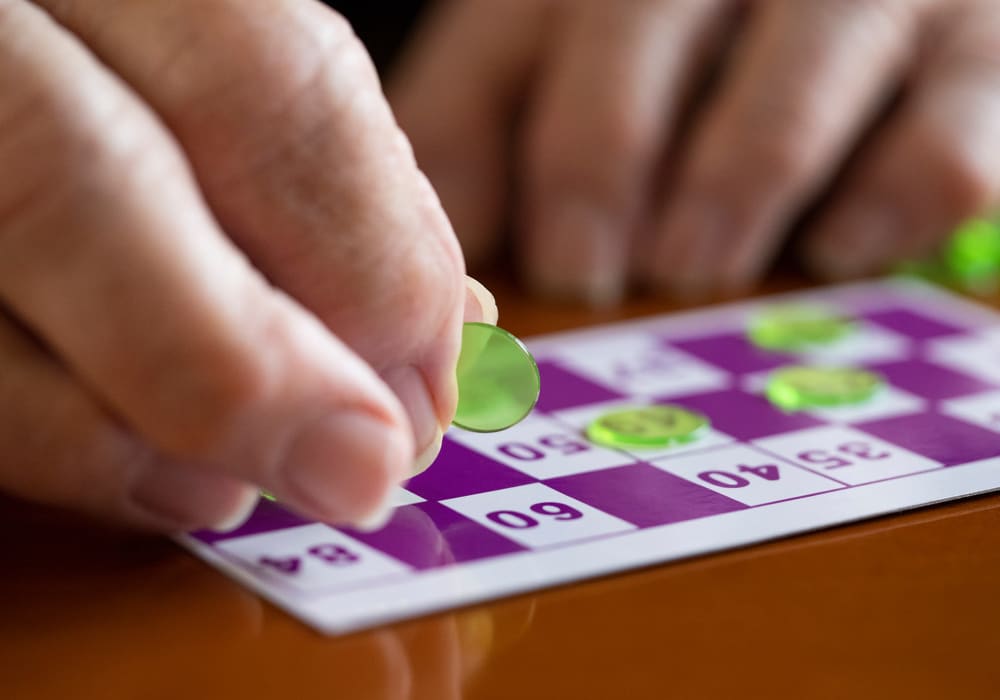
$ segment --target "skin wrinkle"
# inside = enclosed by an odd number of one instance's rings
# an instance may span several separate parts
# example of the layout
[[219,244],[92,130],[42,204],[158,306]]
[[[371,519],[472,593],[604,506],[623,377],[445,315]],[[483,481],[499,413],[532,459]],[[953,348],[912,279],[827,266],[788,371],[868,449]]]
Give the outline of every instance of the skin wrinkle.
[[[320,223],[326,223],[329,227],[329,219],[328,212],[316,206],[317,198],[311,193],[299,194],[301,187],[300,183],[293,181],[284,190],[284,194],[298,194],[292,200],[303,204],[303,208],[297,209],[296,213],[301,216],[312,213],[310,217],[318,229]],[[297,141],[287,145],[299,152],[309,153],[314,150],[309,143]],[[356,257],[361,248],[360,244],[351,245],[349,239],[343,255],[348,258]],[[276,160],[284,160],[288,158],[287,151],[276,150],[269,156]],[[259,170],[268,170],[266,159],[259,161],[257,167],[250,169],[255,172]],[[293,249],[286,252],[286,259],[296,259],[299,255]],[[325,79],[325,71],[320,71],[315,74],[315,80],[319,81]],[[314,132],[320,139],[325,136],[325,130],[316,128]],[[311,85],[306,85],[302,89],[307,92],[312,90]],[[375,267],[380,264],[377,260],[373,260],[369,263]],[[407,150],[404,160],[412,160]],[[290,198],[286,196],[282,198],[287,202]],[[337,228],[335,221],[332,228]],[[295,133],[303,133],[299,130]]]
[[[317,60],[308,79],[278,99],[259,133],[260,140],[234,145],[237,151],[250,155],[250,162],[233,162],[231,172],[215,169],[211,171],[211,185],[221,193],[243,187],[247,180],[258,177],[262,173],[283,173],[283,168],[273,167],[290,159],[288,155],[313,154],[320,150],[316,147],[330,141],[329,124],[331,120],[364,123],[367,117],[362,111],[362,104],[367,111],[372,111],[371,98],[359,83],[353,96],[339,99],[337,105],[324,105],[324,110],[306,120],[288,118],[301,112],[303,104],[309,104],[302,97],[317,92],[317,87],[333,83],[329,59]],[[301,213],[307,213],[319,203],[315,198],[301,197]],[[275,134],[290,134],[293,138],[274,138]],[[285,129],[289,122],[296,122],[296,129]],[[289,191],[296,194],[296,188],[290,187]],[[304,128],[301,121],[309,122]],[[347,158],[351,161],[361,158]],[[342,177],[349,178],[346,172]]]
[[[331,212],[323,206],[324,198],[316,196],[317,192],[302,186],[311,184],[309,177],[301,180],[296,178],[277,188],[271,188],[274,193],[278,195],[284,207],[292,206],[294,215],[301,221],[309,222],[317,231],[323,230],[325,235],[325,230],[343,228],[371,228],[373,223],[361,221],[359,225],[355,220],[344,224],[338,224],[335,216],[331,217]],[[292,153],[300,153],[308,155],[317,150],[313,145],[305,141],[298,141],[279,143],[270,154],[264,156],[254,167],[242,168],[239,172],[247,174],[251,173],[266,172],[272,169],[267,164],[269,158],[274,158],[275,162],[286,161],[295,158],[288,149],[292,149]],[[277,267],[289,260],[300,260],[308,257],[311,253],[307,235],[300,238],[287,238],[284,244],[288,249],[277,256]],[[366,248],[359,242],[355,243],[347,236],[342,247],[341,257],[345,258],[344,263],[357,263],[358,253]],[[314,74],[313,81],[300,87],[303,92],[312,92],[314,88],[311,82],[323,82],[325,78],[325,70],[320,70]],[[384,265],[380,258],[370,258],[362,261],[361,267],[373,268]],[[321,141],[325,134],[322,121],[317,121],[315,132]],[[358,100],[348,101],[344,104],[349,104],[351,108],[356,111],[360,108]],[[402,158],[412,164],[412,157],[408,148]],[[254,252],[251,245],[252,258],[259,264],[262,256]],[[355,168],[342,168],[352,171],[351,179],[355,180],[359,177]],[[291,170],[291,175],[298,175],[309,170],[303,169]],[[230,182],[225,187],[236,189],[240,183]],[[309,133],[306,129],[291,130],[296,134]],[[274,247],[269,247],[269,254],[273,259],[276,255]],[[367,121],[367,117],[362,112],[361,116],[355,117],[360,121]],[[438,225],[426,227],[431,231],[441,227],[439,221]],[[297,252],[294,243],[297,239],[301,252]],[[326,64],[317,61],[317,67],[323,68]],[[234,209],[239,207],[223,207],[223,213],[228,209]],[[369,257],[374,249],[368,244]],[[246,236],[235,230],[240,237],[246,240]],[[258,245],[272,245],[262,241]],[[384,189],[384,183],[379,183],[380,189]],[[293,105],[295,100],[290,100],[287,104]],[[344,207],[340,206],[338,212],[344,211]],[[451,252],[451,256],[457,257],[457,253]],[[286,171],[275,169],[279,174]],[[318,280],[317,287],[323,283]],[[221,198],[226,198],[224,191]],[[224,220],[231,218],[223,216]],[[284,122],[288,119],[279,119]],[[271,278],[276,279],[272,273]],[[397,137],[402,141],[402,136]]]
[[[36,156],[66,141],[71,160],[94,147],[98,155],[69,161],[65,182],[76,184],[71,196],[53,209],[48,222],[36,221],[35,230],[61,236],[70,230],[80,254],[49,258],[54,280],[2,278],[6,298],[16,297],[17,307],[60,348],[66,361],[88,378],[87,389],[118,408],[132,427],[175,452],[210,461],[205,470],[231,470],[263,479],[270,468],[259,461],[296,431],[296,418],[308,411],[335,411],[329,395],[358,400],[369,409],[389,416],[394,431],[404,428],[399,407],[373,374],[345,352],[316,322],[309,338],[303,337],[301,309],[288,303],[281,309],[268,305],[269,292],[213,227],[184,162],[172,149],[177,145],[125,87],[94,62],[63,32],[32,9],[20,19],[39,30],[39,44],[49,52],[33,50],[23,58],[32,82],[64,101],[83,92],[101,109],[55,110],[64,117],[35,130],[43,145],[26,162],[52,162]],[[203,494],[202,505],[233,503],[231,483],[205,472],[223,491]],[[80,464],[80,472],[124,488],[124,472],[95,474],[96,465]],[[112,316],[95,318],[85,334],[76,326],[96,309],[108,310],[105,298],[115,299]],[[103,505],[132,522],[147,517],[112,499]],[[397,464],[369,465],[384,476],[406,472],[406,459]],[[395,461],[411,446],[402,440],[386,439],[377,444],[400,447],[391,456]],[[364,508],[377,494],[358,492],[351,508]],[[36,235],[21,252],[45,256]],[[109,114],[122,127],[99,137]],[[354,481],[369,491],[388,487],[387,483]],[[323,444],[313,441],[309,459],[322,458]],[[70,227],[55,219],[83,213]],[[240,311],[249,312],[256,323],[239,324]],[[38,498],[56,498],[36,483]],[[61,425],[52,430],[64,440],[71,437]],[[166,365],[155,360],[164,351],[172,356]],[[271,329],[259,325],[273,313],[287,318],[270,317]],[[180,485],[179,479],[160,479],[159,484]],[[199,514],[210,525],[217,515]],[[115,355],[126,344],[130,349],[124,357]],[[173,374],[161,372],[163,365],[177,369]],[[110,341],[114,347],[94,354]],[[272,387],[285,384],[280,396]],[[52,55],[63,60],[45,64]],[[166,302],[165,314],[155,308]],[[363,375],[371,385],[358,384]]]

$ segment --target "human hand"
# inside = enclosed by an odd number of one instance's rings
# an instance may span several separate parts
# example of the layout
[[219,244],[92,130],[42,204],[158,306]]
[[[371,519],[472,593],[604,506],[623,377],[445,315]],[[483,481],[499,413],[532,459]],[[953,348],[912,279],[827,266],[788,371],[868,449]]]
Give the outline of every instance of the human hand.
[[472,320],[490,314],[466,288],[461,254],[436,197],[417,169],[405,138],[396,127],[365,52],[344,21],[319,4],[297,0],[245,1],[153,0],[138,3],[0,0],[0,401],[0,488],[27,499],[81,509],[159,530],[233,526],[252,509],[259,486],[308,516],[336,522],[371,523],[379,519],[389,489],[433,456],[456,405],[454,373],[464,312]]
[[613,3],[597,0],[465,0],[442,3],[426,22],[390,86],[390,99],[420,163],[442,198],[472,266],[492,254],[508,222],[518,233],[518,256],[530,285],[540,292],[611,304],[625,293],[630,278],[677,294],[700,295],[743,289],[763,276],[794,224],[808,211],[801,249],[809,266],[830,279],[881,271],[894,261],[928,253],[960,220],[997,204],[1000,176],[1000,5],[993,0],[758,0],[635,0]]

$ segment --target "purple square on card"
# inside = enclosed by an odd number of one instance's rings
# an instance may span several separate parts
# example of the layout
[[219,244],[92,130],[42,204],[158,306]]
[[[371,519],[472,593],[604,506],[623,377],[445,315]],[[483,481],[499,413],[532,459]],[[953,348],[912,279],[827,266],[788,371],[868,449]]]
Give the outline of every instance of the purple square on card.
[[765,398],[737,390],[726,390],[706,394],[702,394],[679,398],[670,402],[696,410],[706,415],[715,429],[741,440],[749,440],[819,426],[822,422],[806,414],[785,412],[776,408]]
[[742,334],[734,333],[671,342],[673,346],[732,373],[749,373],[773,369],[794,361],[793,357],[786,354],[764,350],[756,347]]
[[881,373],[890,384],[927,399],[936,400],[943,400],[981,392],[995,388],[980,380],[951,369],[922,360],[912,359],[902,361],[872,365],[871,368]]
[[[446,560],[452,562],[462,562],[524,551],[524,547],[481,525],[459,513],[439,503],[423,502],[412,506],[423,512],[438,530],[444,542]],[[406,546],[403,541],[400,546]]]
[[949,466],[987,458],[1000,456],[1000,434],[985,429],[945,415],[928,413],[903,416],[854,425],[859,429],[911,451]]
[[923,340],[968,332],[966,329],[905,309],[897,309],[877,312],[866,315],[867,319],[892,330],[916,340]]
[[636,464],[621,467],[556,478],[544,482],[549,486],[578,500],[640,527],[647,527],[694,519],[746,508],[743,504],[647,464]]
[[578,406],[622,399],[625,395],[614,392],[550,362],[538,362],[541,379],[541,388],[537,407],[538,411],[551,412]]
[[465,561],[504,554],[521,550],[520,546],[437,503],[425,502],[399,507],[386,526],[376,532],[361,532],[347,528],[341,528],[350,536],[419,570],[446,566],[459,561]]
[[223,533],[207,530],[194,532],[190,535],[205,544],[210,544],[223,540],[252,535],[309,524],[312,522],[287,510],[280,505],[270,500],[261,498],[253,513],[245,523],[235,530]]
[[521,485],[535,481],[532,477],[510,468],[475,451],[446,438],[443,443],[441,452],[434,463],[426,471],[410,480],[406,488],[410,491],[429,500],[441,500]]

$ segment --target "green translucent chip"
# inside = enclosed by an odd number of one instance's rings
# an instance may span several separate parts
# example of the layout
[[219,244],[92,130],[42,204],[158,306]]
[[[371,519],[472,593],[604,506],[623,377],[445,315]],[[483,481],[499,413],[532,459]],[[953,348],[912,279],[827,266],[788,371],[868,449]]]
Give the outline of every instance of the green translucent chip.
[[789,366],[777,370],[771,374],[767,387],[767,396],[772,403],[785,410],[798,410],[856,404],[869,400],[885,383],[878,374],[866,370],[840,367]]
[[823,308],[810,306],[784,306],[771,309],[761,314],[752,320],[747,331],[749,338],[756,346],[771,350],[796,351],[819,345],[828,344],[841,339],[853,331],[854,325],[851,320]]
[[955,230],[946,246],[944,254],[944,261],[949,272],[958,280],[970,284],[974,284],[981,280],[996,278],[1000,271],[1000,226],[995,222],[985,219],[978,218],[966,221]]
[[654,448],[686,443],[695,440],[709,425],[708,419],[701,414],[676,405],[657,405],[614,411],[603,415],[591,422],[587,429],[587,437],[595,443],[613,447],[639,447]]
[[510,333],[493,325],[477,322],[470,322],[463,325],[462,345],[457,370],[458,404],[453,424],[464,429],[477,432],[493,432],[505,429],[519,422],[530,413],[538,399],[540,388],[540,375],[535,361],[522,342]]
[[964,221],[953,232],[940,251],[925,259],[903,261],[895,267],[894,272],[905,276],[916,277],[955,288],[968,293],[984,295],[995,294],[1000,288],[1000,222],[994,218],[979,217]]

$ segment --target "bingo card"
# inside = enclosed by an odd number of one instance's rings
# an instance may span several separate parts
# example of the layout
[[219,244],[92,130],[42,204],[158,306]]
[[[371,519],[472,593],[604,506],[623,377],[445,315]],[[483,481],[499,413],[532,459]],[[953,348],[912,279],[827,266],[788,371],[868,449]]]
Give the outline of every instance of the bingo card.
[[[515,427],[494,434],[450,430],[437,463],[397,492],[395,515],[381,531],[364,532],[308,521],[265,499],[245,525],[226,534],[203,531],[180,536],[181,544],[305,622],[327,633],[342,633],[466,604],[822,528],[1000,488],[1000,315],[919,281],[889,280],[840,286],[542,337],[527,341],[541,371],[542,391],[536,410]],[[790,412],[772,406],[763,395],[769,372],[790,364],[848,365],[879,372],[887,386],[863,404]],[[712,426],[691,443],[659,449],[613,449],[588,442],[585,431],[592,419],[618,408],[670,402],[707,415]],[[776,304],[817,303],[856,320],[854,332],[832,343],[797,352],[761,350],[747,340],[746,327],[751,316]]]

